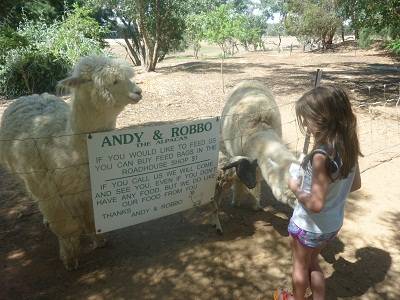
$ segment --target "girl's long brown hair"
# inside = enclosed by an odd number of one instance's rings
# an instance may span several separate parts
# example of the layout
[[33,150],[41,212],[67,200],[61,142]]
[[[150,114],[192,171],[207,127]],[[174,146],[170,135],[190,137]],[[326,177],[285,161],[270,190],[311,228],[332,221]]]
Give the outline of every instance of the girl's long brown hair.
[[357,120],[352,110],[349,99],[345,91],[340,87],[333,85],[324,85],[314,88],[307,92],[296,102],[295,107],[297,121],[303,133],[307,133],[308,129],[314,134],[314,146],[325,144],[333,145],[341,157],[343,164],[341,171],[341,177],[345,179],[357,162],[358,156],[362,156],[357,133]]

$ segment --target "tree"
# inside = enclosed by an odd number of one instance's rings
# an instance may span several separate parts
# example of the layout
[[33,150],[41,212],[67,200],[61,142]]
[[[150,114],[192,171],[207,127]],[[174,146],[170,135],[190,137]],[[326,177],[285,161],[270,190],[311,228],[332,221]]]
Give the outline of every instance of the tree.
[[296,36],[301,40],[308,40],[313,39],[318,42],[321,42],[324,49],[329,47],[332,43],[334,35],[341,22],[341,20],[337,14],[336,5],[334,0],[291,0],[288,3],[288,13],[285,22],[286,28],[289,34],[292,34]]
[[259,7],[262,14],[266,20],[274,18],[274,14],[279,14],[279,19],[277,23],[273,27],[274,32],[278,37],[279,42],[278,43],[278,51],[282,50],[281,49],[282,35],[285,34],[285,22],[288,12],[288,0],[260,0]]
[[42,19],[36,20],[25,20],[21,22],[16,30],[4,25],[0,27],[0,94],[10,97],[28,94],[54,91],[57,81],[65,77],[72,66],[82,56],[104,53],[102,49],[104,45],[103,38],[105,31],[91,16],[91,11],[86,7],[74,6],[61,17],[49,24]]
[[238,19],[238,23],[235,29],[234,37],[238,39],[247,51],[250,45],[252,45],[255,51],[257,48],[264,47],[262,39],[263,36],[266,32],[267,25],[266,20],[263,16],[247,15],[239,15]]
[[141,65],[148,71],[154,71],[157,63],[163,56],[179,44],[183,37],[185,26],[185,18],[187,14],[187,6],[184,0],[89,0],[90,3],[102,9],[106,9],[114,14],[110,16],[106,14],[107,18],[105,21],[115,27],[121,23],[122,34],[127,46],[127,50],[132,61],[136,65]]
[[211,43],[217,44],[221,48],[224,58],[230,50],[231,49],[240,27],[243,23],[243,19],[236,13],[232,5],[224,4],[216,8],[216,9],[205,14],[203,14],[202,19],[204,23],[204,37]]
[[187,17],[186,24],[186,29],[185,33],[186,37],[186,41],[193,47],[193,53],[195,58],[197,59],[198,57],[198,53],[201,47],[201,46],[200,42],[205,39],[205,38],[204,15],[200,14],[201,15],[191,15]]
[[1,23],[5,23],[9,26],[15,29],[18,27],[19,23],[25,19],[34,20],[42,19],[49,23],[59,16],[63,15],[66,9],[71,6],[75,2],[79,2],[72,0],[35,0],[31,1],[17,0],[2,0],[0,3],[0,17]]
[[380,0],[376,1],[364,0],[338,0],[338,7],[345,18],[351,19],[351,25],[355,31],[356,39],[358,39],[358,34],[361,29],[366,28],[371,28],[378,32],[379,32],[386,28],[390,36],[394,39],[400,38],[400,5],[398,0],[385,0],[387,1]]

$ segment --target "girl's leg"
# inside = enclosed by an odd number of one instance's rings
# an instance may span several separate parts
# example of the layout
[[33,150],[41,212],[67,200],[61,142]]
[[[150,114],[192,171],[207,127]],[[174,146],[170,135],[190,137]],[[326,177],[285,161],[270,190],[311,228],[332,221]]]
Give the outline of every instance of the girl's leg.
[[292,239],[293,264],[292,280],[293,286],[293,293],[294,299],[299,300],[304,300],[305,298],[306,289],[310,286],[310,270],[311,256],[314,249],[303,246],[297,239],[293,238]]
[[312,292],[312,299],[315,300],[324,300],[325,298],[325,278],[322,270],[319,264],[318,260],[318,256],[322,248],[315,248],[317,249],[312,249],[310,267],[310,285]]

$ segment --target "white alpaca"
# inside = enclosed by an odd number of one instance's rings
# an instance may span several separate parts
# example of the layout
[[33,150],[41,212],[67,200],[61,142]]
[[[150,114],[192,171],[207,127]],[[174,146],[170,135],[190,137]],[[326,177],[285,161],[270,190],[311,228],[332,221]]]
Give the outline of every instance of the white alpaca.
[[81,233],[93,235],[95,246],[103,244],[104,240],[95,234],[90,186],[87,148],[86,143],[87,133],[110,130],[115,128],[117,116],[128,104],[137,103],[141,98],[141,89],[129,80],[133,75],[133,69],[124,62],[100,56],[84,57],[75,67],[71,76],[61,81],[60,85],[72,89],[72,99],[70,105],[55,96],[46,93],[19,98],[6,109],[1,120],[0,137],[0,162],[12,172],[17,173],[23,180],[28,191],[38,203],[41,212],[59,241],[60,257],[67,269],[77,268]]
[[[260,182],[263,178],[271,188],[272,192],[276,199],[284,202],[288,201],[286,196],[288,192],[287,183],[289,176],[289,167],[292,162],[297,162],[295,157],[285,146],[282,140],[282,130],[281,119],[279,109],[270,90],[258,81],[253,80],[251,81],[244,81],[235,86],[227,97],[223,111],[222,130],[221,134],[223,143],[222,142],[221,149],[228,157],[243,156],[257,161],[259,167],[255,173],[257,184],[255,189],[251,191],[256,201],[254,205],[254,209],[259,209]],[[234,203],[241,199],[246,191],[245,186],[239,180],[234,185]]]

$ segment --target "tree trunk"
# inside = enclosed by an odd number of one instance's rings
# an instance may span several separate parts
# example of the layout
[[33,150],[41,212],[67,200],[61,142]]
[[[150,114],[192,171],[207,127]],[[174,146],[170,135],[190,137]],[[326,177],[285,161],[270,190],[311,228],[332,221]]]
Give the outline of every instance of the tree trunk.
[[147,30],[145,22],[145,9],[143,0],[135,0],[138,8],[139,16],[137,21],[137,25],[139,33],[142,37],[143,41],[143,48],[141,55],[141,59],[143,67],[144,65],[145,70],[149,72],[154,71],[157,63],[159,48],[160,23],[159,6],[159,0],[156,0],[156,6],[155,10],[156,16],[156,34],[155,41],[152,40]]
[[200,43],[198,42],[194,42],[193,45],[194,56],[197,60],[198,58],[198,54],[201,47]]
[[127,46],[129,50],[130,57],[135,66],[140,66],[141,64],[141,63],[140,59],[132,45],[127,36],[124,33],[124,39]]
[[332,48],[334,35],[336,31],[336,27],[335,29],[333,29],[327,33],[325,43],[325,48],[327,49]]
[[280,31],[278,34],[279,41],[278,46],[278,51],[280,54],[281,50],[281,45],[282,39]]
[[133,30],[131,23],[123,18],[120,17],[120,19],[124,25],[126,30],[123,31],[123,37],[127,47],[129,51],[129,56],[134,65],[139,66],[141,65],[141,61],[140,57],[141,49],[138,39],[139,34]]
[[235,43],[235,47],[237,51],[238,54],[239,50],[237,43]]
[[342,21],[341,26],[341,33],[342,41],[344,44],[345,40],[345,34],[344,25]]
[[161,25],[160,4],[160,0],[156,0],[155,14],[156,20],[156,24],[155,41],[154,46],[152,50],[152,54],[151,61],[149,64],[149,68],[148,71],[155,71],[155,69],[158,59],[160,46],[161,40],[160,42],[161,29]]
[[359,38],[359,31],[358,24],[357,24],[355,12],[354,11],[351,17],[352,24],[354,29],[355,40],[358,40]]

